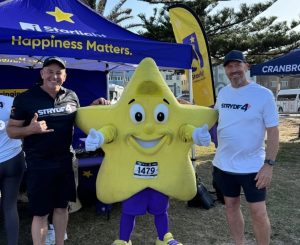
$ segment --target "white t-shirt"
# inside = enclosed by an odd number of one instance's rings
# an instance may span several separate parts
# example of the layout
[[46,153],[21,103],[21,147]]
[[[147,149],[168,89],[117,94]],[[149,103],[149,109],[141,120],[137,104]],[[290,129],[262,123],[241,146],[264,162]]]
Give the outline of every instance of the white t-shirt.
[[10,139],[7,135],[6,130],[6,126],[8,121],[10,117],[10,114],[13,101],[13,98],[11,97],[0,95],[0,164],[3,162],[8,160],[12,158],[21,152],[22,148],[21,147],[22,143],[21,140],[14,139]]
[[223,88],[219,93],[215,107],[219,113],[219,122],[217,131],[218,137],[218,147],[213,161],[213,165],[222,170],[234,173],[253,173],[258,172],[264,163],[265,153],[264,141],[266,128],[277,126],[279,123],[279,118],[275,101],[272,92],[266,88],[252,82],[247,85],[239,88],[233,88],[230,84]]

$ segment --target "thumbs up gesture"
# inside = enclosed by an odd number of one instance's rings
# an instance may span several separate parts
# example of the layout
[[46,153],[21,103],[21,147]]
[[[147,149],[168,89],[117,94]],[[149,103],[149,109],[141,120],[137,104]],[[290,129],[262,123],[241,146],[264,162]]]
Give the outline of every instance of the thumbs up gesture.
[[34,134],[41,133],[47,133],[52,132],[55,130],[53,129],[48,129],[46,122],[46,121],[43,120],[39,121],[38,120],[38,115],[39,114],[35,113],[33,118],[32,118],[29,126],[33,134],[34,132]]

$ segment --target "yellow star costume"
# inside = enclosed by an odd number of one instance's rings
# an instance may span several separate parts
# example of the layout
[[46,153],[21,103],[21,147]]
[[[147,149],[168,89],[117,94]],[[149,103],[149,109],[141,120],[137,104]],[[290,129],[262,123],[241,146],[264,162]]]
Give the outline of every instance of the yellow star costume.
[[92,106],[81,108],[77,111],[76,124],[87,134],[92,127],[98,130],[104,135],[104,143],[102,147],[105,152],[105,157],[98,174],[96,183],[98,199],[105,203],[112,203],[125,200],[144,189],[151,188],[172,197],[182,200],[190,200],[196,195],[196,183],[194,170],[190,161],[188,154],[190,148],[193,143],[192,135],[194,128],[208,124],[209,128],[214,124],[217,118],[217,114],[213,109],[192,105],[185,105],[179,104],[164,80],[155,63],[151,58],[146,58],[140,63],[127,86],[120,99],[116,104],[108,106]]

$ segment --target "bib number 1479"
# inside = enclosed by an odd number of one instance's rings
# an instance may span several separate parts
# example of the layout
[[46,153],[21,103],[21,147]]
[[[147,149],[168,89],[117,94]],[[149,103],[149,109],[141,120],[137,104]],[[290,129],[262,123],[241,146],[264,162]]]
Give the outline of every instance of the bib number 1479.
[[145,163],[137,161],[135,165],[134,172],[134,176],[137,178],[154,178],[157,176],[158,172],[158,163],[156,162],[149,163]]

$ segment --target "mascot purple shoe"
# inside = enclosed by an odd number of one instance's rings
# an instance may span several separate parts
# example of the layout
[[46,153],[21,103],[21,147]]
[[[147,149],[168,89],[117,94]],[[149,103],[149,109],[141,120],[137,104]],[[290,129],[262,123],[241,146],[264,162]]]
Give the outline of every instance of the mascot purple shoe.
[[188,155],[190,149],[193,143],[207,146],[210,142],[210,136],[208,132],[217,119],[217,114],[213,109],[192,105],[185,105],[179,104],[164,80],[155,63],[151,58],[146,58],[140,63],[127,86],[120,99],[116,104],[108,106],[93,106],[80,108],[77,113],[77,124],[88,136],[86,140],[86,149],[90,151],[102,147],[105,152],[105,157],[97,177],[96,186],[98,199],[105,203],[122,202],[122,213],[120,224],[119,240],[114,241],[112,245],[122,245],[131,244],[130,237],[134,227],[136,215],[144,215],[148,212],[153,215],[158,236],[155,245],[177,245],[182,244],[175,240],[169,230],[168,215],[169,197],[185,201],[192,199],[196,193],[196,182],[194,170]]

